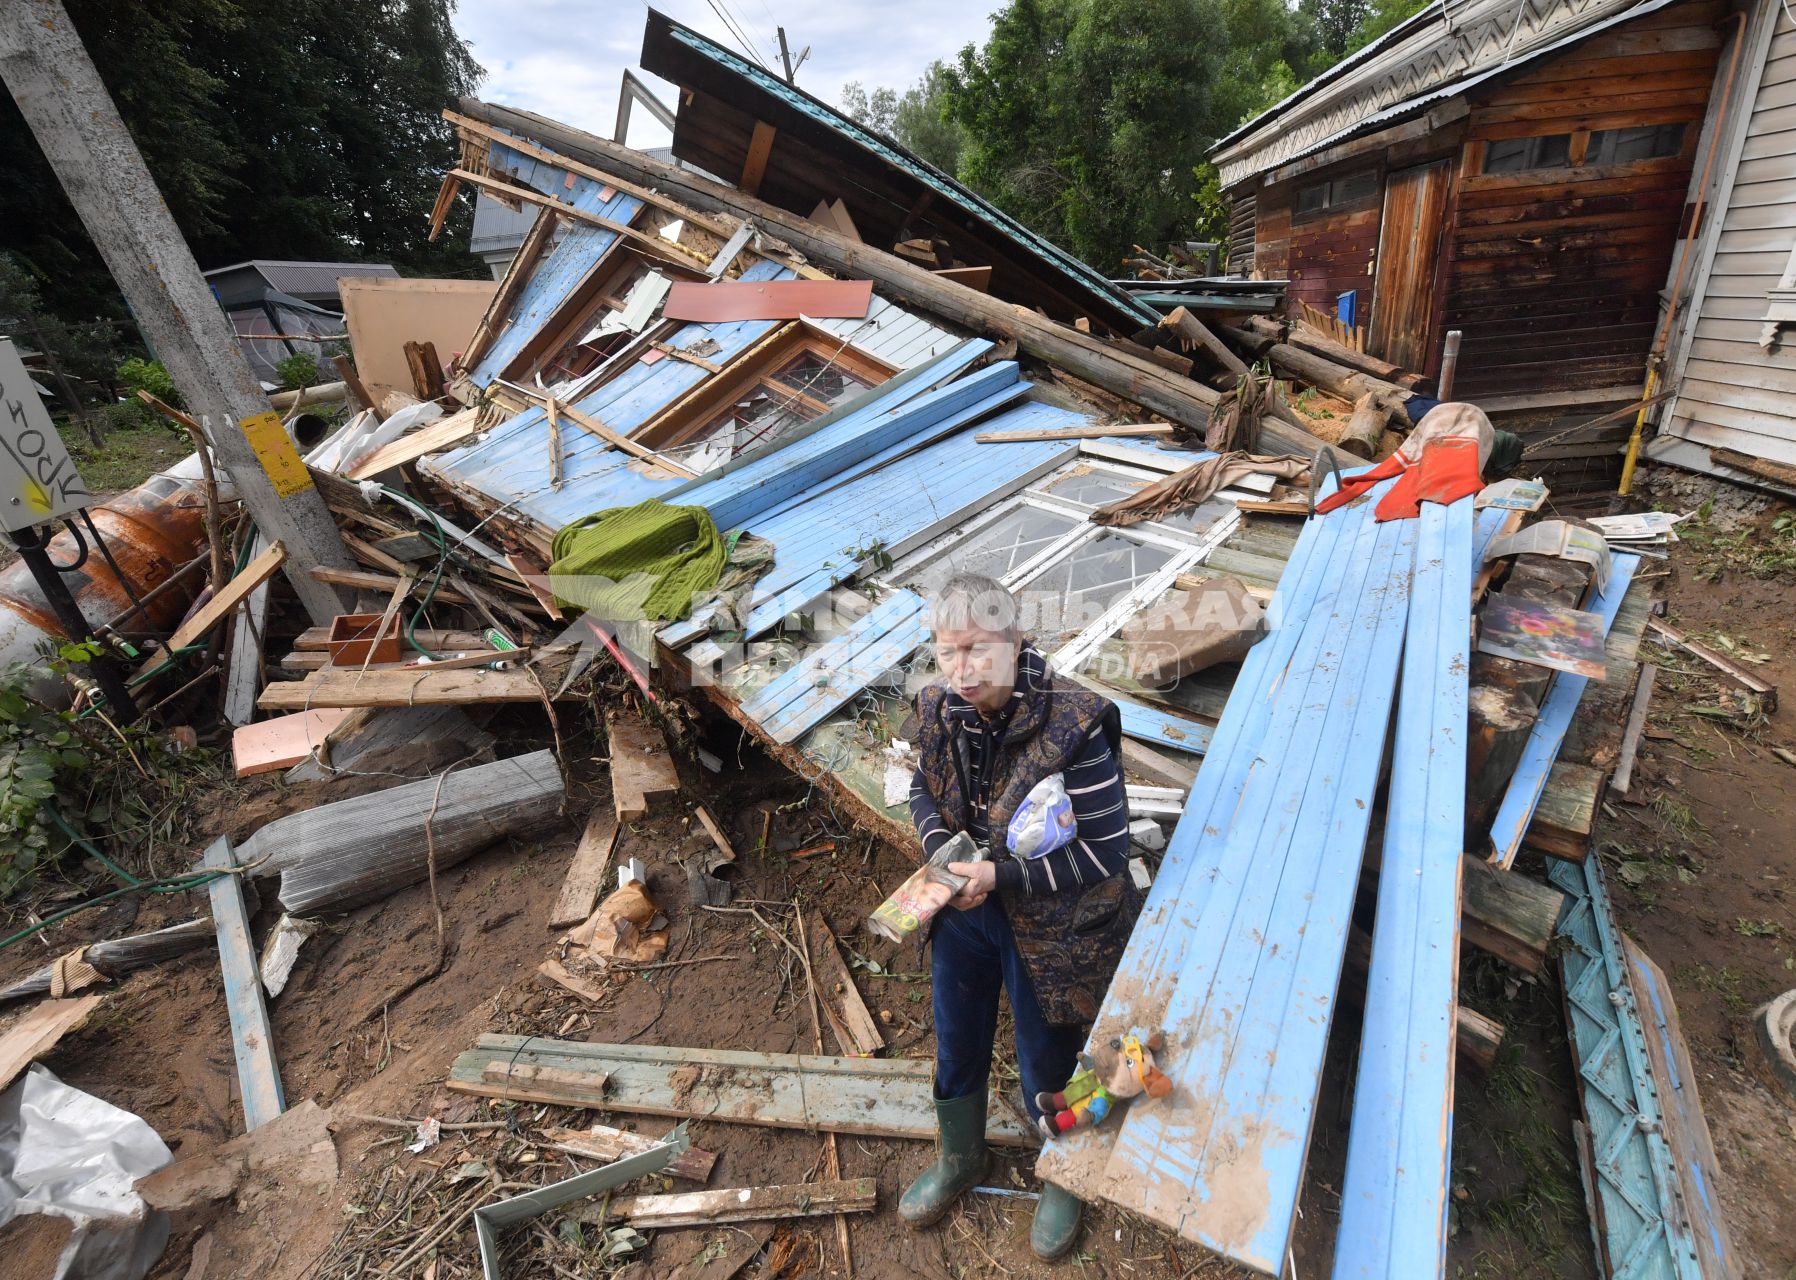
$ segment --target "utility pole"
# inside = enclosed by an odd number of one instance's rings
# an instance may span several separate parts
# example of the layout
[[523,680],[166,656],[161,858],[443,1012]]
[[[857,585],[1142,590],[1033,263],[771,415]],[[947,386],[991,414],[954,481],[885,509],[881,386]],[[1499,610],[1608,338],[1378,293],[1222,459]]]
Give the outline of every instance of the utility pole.
[[286,544],[285,571],[314,623],[325,624],[344,607],[335,589],[312,578],[314,566],[351,567],[336,524],[247,362],[60,0],[0,0],[0,74],[135,315],[136,322],[194,411],[262,536]]
[[778,43],[786,80],[789,85],[795,85],[795,72],[788,46],[786,34],[784,29],[781,25],[777,30]]

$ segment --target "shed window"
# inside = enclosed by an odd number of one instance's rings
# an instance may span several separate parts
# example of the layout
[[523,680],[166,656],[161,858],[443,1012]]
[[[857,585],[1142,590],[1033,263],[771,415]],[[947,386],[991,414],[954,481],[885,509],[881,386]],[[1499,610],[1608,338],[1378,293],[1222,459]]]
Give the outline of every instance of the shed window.
[[1571,134],[1558,134],[1527,138],[1493,140],[1486,143],[1484,173],[1519,172],[1570,167]]
[[817,342],[770,371],[758,374],[746,385],[730,405],[686,439],[707,441],[716,465],[749,448],[776,440],[797,426],[814,419],[883,379],[871,370],[854,371],[834,362],[841,352],[832,352]]
[[1595,131],[1591,133],[1585,163],[1589,165],[1615,165],[1676,156],[1682,152],[1685,133],[1685,124],[1670,124]]
[[1296,214],[1316,213],[1364,200],[1376,194],[1378,187],[1377,173],[1373,170],[1366,170],[1299,188],[1296,197]]

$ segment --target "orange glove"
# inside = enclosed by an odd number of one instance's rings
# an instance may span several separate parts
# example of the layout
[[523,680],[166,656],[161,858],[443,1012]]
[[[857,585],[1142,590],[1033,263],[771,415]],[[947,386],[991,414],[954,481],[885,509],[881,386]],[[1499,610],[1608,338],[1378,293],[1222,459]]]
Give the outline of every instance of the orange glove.
[[1473,438],[1453,437],[1427,443],[1418,463],[1407,471],[1402,478],[1380,502],[1374,517],[1379,522],[1418,517],[1422,500],[1447,505],[1480,490],[1483,484],[1479,466],[1479,442]]
[[1384,480],[1404,472],[1406,464],[1400,452],[1391,455],[1367,471],[1357,475],[1343,478],[1337,491],[1316,504],[1315,514],[1325,514],[1344,505],[1365,493]]

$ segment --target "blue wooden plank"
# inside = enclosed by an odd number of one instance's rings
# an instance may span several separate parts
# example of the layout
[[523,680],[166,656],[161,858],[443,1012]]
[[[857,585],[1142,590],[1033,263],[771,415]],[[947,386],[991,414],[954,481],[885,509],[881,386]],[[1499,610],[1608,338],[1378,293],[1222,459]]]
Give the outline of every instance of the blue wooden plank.
[[[227,873],[207,884],[216,932],[229,1020],[247,1130],[253,1130],[285,1111],[284,1095],[273,1047],[273,1040],[239,875]],[[222,837],[206,849],[202,867],[235,870],[238,866],[230,840]]]
[[702,483],[677,494],[681,504],[706,506],[719,528],[732,529],[747,526],[759,515],[790,496],[808,490],[842,469],[981,403],[998,404],[1027,392],[1028,384],[1020,381],[1015,361],[1001,361],[963,377],[886,414],[851,415],[826,430],[759,459],[735,473],[712,483]]
[[923,613],[923,602],[913,596],[914,608],[889,628],[869,634],[860,648],[844,655],[840,663],[828,672],[828,685],[813,688],[765,721],[764,728],[777,743],[794,742],[899,663],[929,638],[930,631]]
[[[1175,1036],[1174,1053],[1189,1042],[1189,1024],[1167,1014],[1189,955],[1201,933],[1212,927],[1207,912],[1224,845],[1218,834],[1227,831],[1251,774],[1266,769],[1266,758],[1290,740],[1290,725],[1274,725],[1274,713],[1310,679],[1338,607],[1365,588],[1366,554],[1354,555],[1356,537],[1370,518],[1371,499],[1305,522],[1269,608],[1269,632],[1244,661],[1140,918],[1091,1037],[1094,1044],[1132,1029],[1166,1029]],[[1155,1109],[1141,1106],[1125,1114],[1122,1125],[1082,1131],[1047,1147],[1037,1167],[1040,1175],[1092,1198],[1109,1198],[1177,1227],[1191,1194],[1175,1177],[1180,1163],[1189,1171],[1192,1157],[1172,1148],[1164,1180],[1154,1175],[1151,1162],[1122,1160],[1112,1169],[1124,1131]],[[1334,489],[1333,477],[1324,480],[1324,494]]]
[[763,724],[790,703],[802,697],[815,686],[819,677],[826,677],[873,639],[890,630],[920,610],[923,602],[909,591],[897,591],[888,596],[841,633],[830,637],[764,687],[741,702],[740,709],[751,718]]
[[1119,708],[1122,732],[1127,736],[1161,747],[1201,755],[1207,751],[1213,734],[1212,728],[1201,722],[1128,699],[1109,690],[1105,692]]
[[1472,504],[1464,499],[1448,507],[1423,503],[1406,636],[1373,940],[1333,1274],[1336,1280],[1422,1280],[1444,1273],[1451,1135],[1460,889],[1466,776],[1466,733],[1474,538]]
[[[1492,826],[1490,860],[1505,870],[1511,867],[1520,850],[1550,772],[1588,682],[1587,677],[1562,672],[1557,675],[1539,711]],[[1612,626],[1641,558],[1636,555],[1612,552],[1609,585],[1592,604],[1591,611],[1601,615],[1605,635]]]

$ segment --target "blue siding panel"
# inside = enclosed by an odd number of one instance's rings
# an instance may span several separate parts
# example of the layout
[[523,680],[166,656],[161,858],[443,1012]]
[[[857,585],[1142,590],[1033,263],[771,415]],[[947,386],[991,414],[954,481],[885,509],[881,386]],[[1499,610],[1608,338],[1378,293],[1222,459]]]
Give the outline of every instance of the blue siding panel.
[[1336,1280],[1424,1280],[1444,1274],[1451,1139],[1466,759],[1474,533],[1472,503],[1464,499],[1450,506],[1423,503],[1406,635],[1371,957],[1333,1275]]

